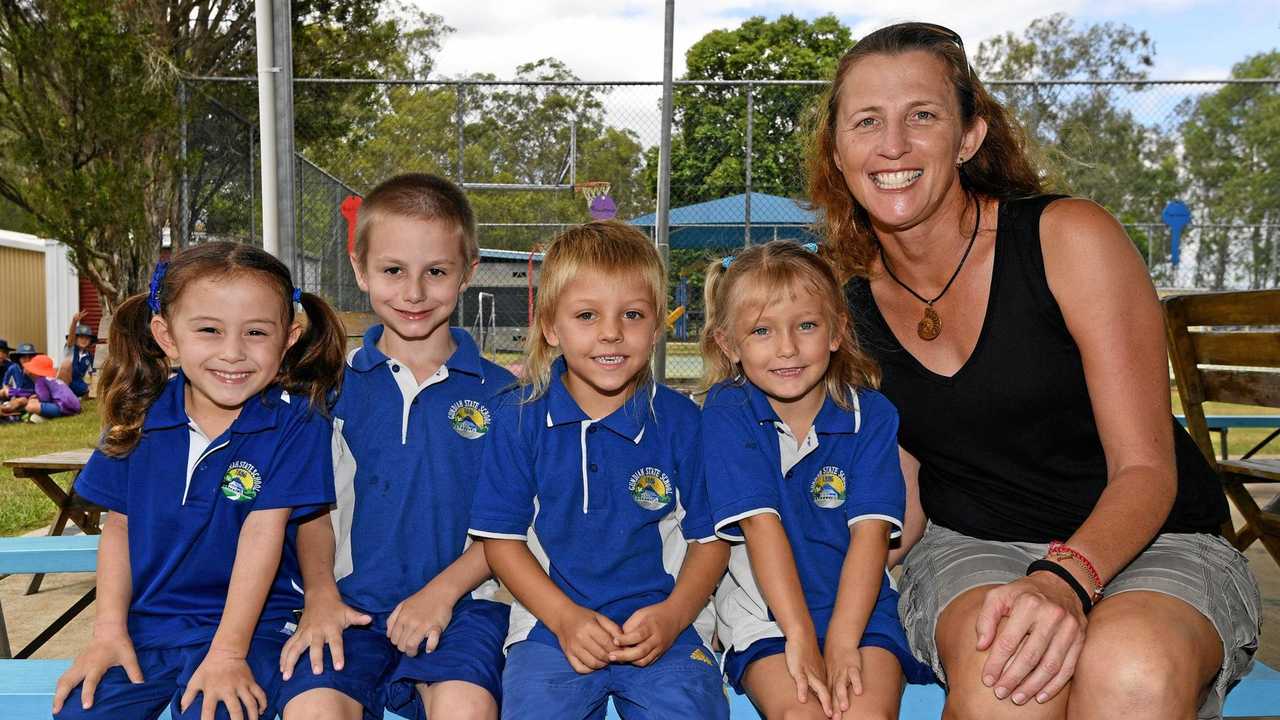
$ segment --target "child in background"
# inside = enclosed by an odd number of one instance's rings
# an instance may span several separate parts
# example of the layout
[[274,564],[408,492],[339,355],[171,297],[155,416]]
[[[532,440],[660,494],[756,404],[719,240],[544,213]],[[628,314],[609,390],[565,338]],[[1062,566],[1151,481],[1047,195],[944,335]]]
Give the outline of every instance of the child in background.
[[493,434],[486,445],[471,521],[471,535],[483,538],[489,564],[516,598],[509,635],[502,718],[510,719],[603,718],[610,696],[622,717],[713,720],[729,715],[719,672],[706,642],[713,619],[708,600],[725,567],[728,549],[714,538],[706,507],[697,407],[690,400],[652,380],[650,358],[665,317],[666,277],[654,245],[633,227],[612,221],[577,226],[557,237],[545,255],[521,383],[495,402]]
[[13,363],[9,358],[9,354],[14,349],[8,345],[7,340],[0,338],[0,380],[3,379],[8,369]]
[[25,362],[24,371],[34,379],[35,394],[28,398],[25,410],[30,422],[42,422],[47,419],[78,414],[81,410],[80,400],[64,382],[56,377],[57,372],[50,357],[46,355],[37,355]]
[[729,572],[715,599],[727,678],[737,692],[745,692],[764,717],[897,718],[904,676],[914,682],[929,682],[929,672],[912,657],[897,612],[897,596],[885,568],[890,538],[900,535],[906,492],[899,464],[896,409],[877,391],[879,369],[856,345],[837,279],[813,247],[777,240],[712,264],[706,275],[707,318],[701,341],[708,392],[703,411],[703,436],[711,507],[718,536],[734,541]]
[[0,400],[15,400],[21,398],[25,399],[34,393],[34,380],[22,370],[22,360],[32,358],[39,353],[31,343],[22,343],[8,354],[11,362],[0,381]]
[[[448,323],[480,260],[475,220],[464,193],[448,179],[411,173],[392,178],[372,190],[359,209],[352,267],[380,322],[367,329],[362,346],[348,356],[343,391],[333,415],[347,446],[338,467],[338,507],[331,515],[308,522],[300,532],[307,608],[281,659],[286,719],[382,717],[384,706],[408,718],[496,718],[501,691],[502,646],[510,607],[491,598],[496,590],[481,544],[470,544],[466,531],[481,450],[491,432],[491,397],[515,380],[509,372],[482,358],[471,336]],[[300,656],[309,652],[309,662],[295,669]]]
[[[149,293],[130,297],[116,309],[110,334],[110,354],[102,373],[103,440],[76,481],[76,493],[110,510],[103,525],[97,568],[97,612],[91,642],[57,683],[53,706],[56,719],[152,720],[169,707],[173,718],[275,717],[279,655],[302,599],[293,587],[299,577],[294,544],[296,520],[332,503],[332,426],[322,413],[339,382],[344,339],[340,322],[321,298],[295,290],[287,266],[258,247],[215,241],[188,248],[156,268]],[[294,315],[298,302],[307,315],[305,331]]]
[[95,335],[89,326],[80,322],[83,315],[79,311],[73,315],[64,353],[64,358],[58,372],[59,378],[68,385],[77,397],[84,397],[90,389],[86,378],[93,373]]

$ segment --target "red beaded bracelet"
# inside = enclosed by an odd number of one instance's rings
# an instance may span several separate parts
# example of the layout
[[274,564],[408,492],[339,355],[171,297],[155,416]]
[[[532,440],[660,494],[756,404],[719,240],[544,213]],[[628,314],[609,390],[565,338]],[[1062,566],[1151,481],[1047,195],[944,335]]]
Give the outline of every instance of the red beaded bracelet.
[[1099,574],[1093,565],[1084,554],[1060,541],[1055,540],[1048,545],[1047,558],[1057,560],[1063,560],[1070,559],[1074,560],[1084,568],[1088,574],[1092,585],[1092,599],[1096,602],[1102,595],[1104,585]]

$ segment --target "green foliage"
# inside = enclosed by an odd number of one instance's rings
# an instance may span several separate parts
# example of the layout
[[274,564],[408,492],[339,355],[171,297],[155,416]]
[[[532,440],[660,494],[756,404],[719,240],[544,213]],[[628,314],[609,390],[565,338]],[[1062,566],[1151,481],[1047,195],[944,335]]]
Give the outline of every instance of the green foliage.
[[[1159,126],[1140,123],[1129,109],[1121,106],[1120,91],[1132,97],[1142,86],[993,85],[990,90],[1024,124],[1035,156],[1056,189],[1099,202],[1124,222],[1147,221],[1158,218],[1165,203],[1181,194],[1183,187],[1177,173],[1176,137]],[[981,77],[991,80],[1052,79],[1146,79],[1155,51],[1149,36],[1123,24],[1103,23],[1079,28],[1063,13],[1034,20],[1020,36],[1010,32],[981,44],[974,62]],[[1162,229],[1152,238],[1145,232],[1132,232],[1132,238],[1144,256],[1167,241]]]
[[[830,78],[840,57],[853,43],[849,30],[830,14],[810,21],[786,14],[771,22],[762,17],[751,17],[736,29],[711,31],[686,51],[686,80],[806,80]],[[673,90],[672,205],[677,206],[745,192],[745,169],[743,162],[747,129],[747,87],[680,85]],[[752,184],[754,191],[797,197],[803,196],[805,141],[803,122],[822,86],[757,86],[753,87]],[[645,182],[651,193],[656,188],[657,148],[647,152]]]
[[[1243,257],[1232,257],[1233,237],[1224,229],[1206,229],[1199,232],[1197,284],[1215,288],[1225,287],[1233,265],[1243,268],[1251,287],[1280,286],[1280,232],[1276,232],[1280,221],[1280,84],[1233,84],[1185,103],[1180,110],[1185,119],[1181,127],[1185,168],[1190,177],[1193,207],[1212,223],[1248,225]],[[1233,67],[1232,78],[1280,78],[1280,50],[1248,57]]]

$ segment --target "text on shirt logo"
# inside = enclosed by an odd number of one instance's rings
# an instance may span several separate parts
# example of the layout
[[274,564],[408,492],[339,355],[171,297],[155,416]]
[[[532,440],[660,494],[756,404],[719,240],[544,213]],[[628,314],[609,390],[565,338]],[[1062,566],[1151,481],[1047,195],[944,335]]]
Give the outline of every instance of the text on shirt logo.
[[647,510],[659,510],[668,505],[671,501],[673,485],[669,477],[661,469],[654,467],[645,467],[636,471],[631,477],[628,484],[629,491],[636,504]]
[[461,436],[468,439],[478,439],[484,436],[489,428],[491,417],[487,408],[473,400],[461,400],[452,404],[448,409],[448,416],[451,427]]
[[826,509],[833,509],[841,506],[845,503],[847,482],[845,472],[837,466],[823,466],[810,485],[810,494],[814,502],[818,507]]
[[221,482],[221,492],[227,498],[233,501],[240,502],[253,500],[261,489],[262,483],[261,475],[253,465],[244,461],[234,461],[229,467]]

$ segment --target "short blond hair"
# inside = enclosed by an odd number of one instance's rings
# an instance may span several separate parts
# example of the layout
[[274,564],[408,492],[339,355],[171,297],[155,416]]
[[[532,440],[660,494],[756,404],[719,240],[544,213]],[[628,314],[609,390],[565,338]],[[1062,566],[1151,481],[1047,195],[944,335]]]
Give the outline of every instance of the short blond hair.
[[357,215],[354,254],[361,268],[366,264],[371,233],[378,221],[389,216],[411,218],[426,221],[441,220],[454,226],[460,236],[466,268],[470,268],[479,256],[478,234],[474,212],[463,190],[447,178],[423,173],[407,173],[390,178],[382,182],[364,198]]
[[[542,262],[534,310],[534,318],[530,329],[520,381],[529,391],[525,397],[526,401],[541,397],[550,385],[551,367],[561,351],[547,343],[544,332],[553,320],[560,297],[565,287],[577,276],[586,271],[594,271],[613,276],[631,276],[643,279],[651,293],[659,330],[666,317],[667,299],[666,274],[654,244],[634,227],[618,221],[608,220],[587,223],[569,228],[558,235],[547,250]],[[637,384],[642,385],[653,378],[651,367],[646,365]]]

